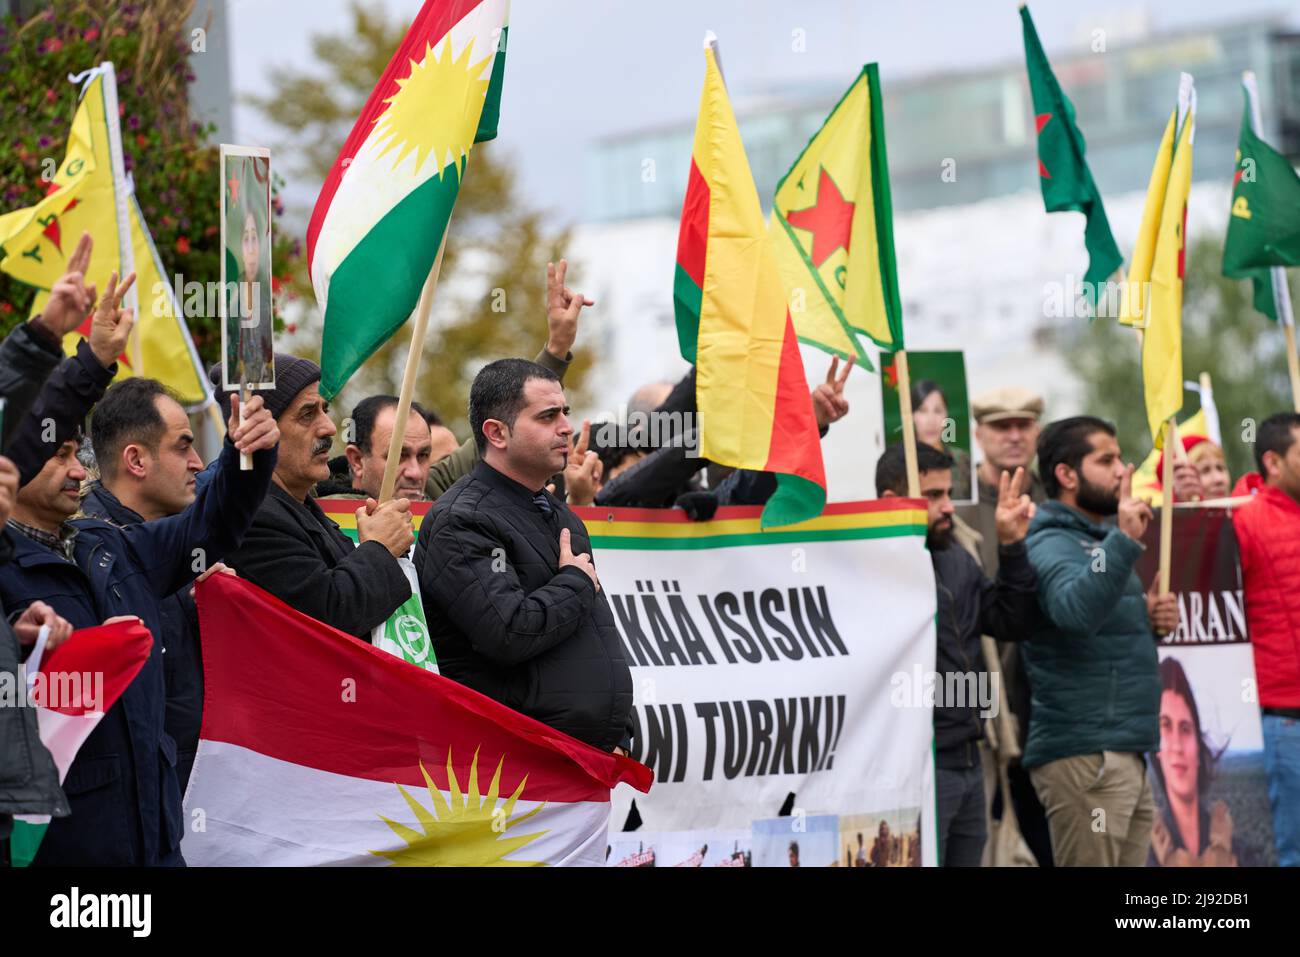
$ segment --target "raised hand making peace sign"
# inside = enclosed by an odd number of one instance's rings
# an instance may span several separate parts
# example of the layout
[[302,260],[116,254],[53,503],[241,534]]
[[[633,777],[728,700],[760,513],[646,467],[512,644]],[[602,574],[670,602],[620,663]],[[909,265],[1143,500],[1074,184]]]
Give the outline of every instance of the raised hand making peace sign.
[[83,233],[75,249],[69,258],[66,272],[54,283],[44,310],[38,319],[39,323],[58,340],[78,328],[95,308],[96,288],[94,284],[85,284],[85,277],[90,261],[93,243],[89,233]]
[[1018,467],[1013,475],[1005,470],[1001,472],[997,505],[995,511],[995,523],[999,545],[1009,545],[1021,541],[1026,537],[1029,525],[1036,511],[1036,507],[1029,495],[1023,492],[1026,484],[1024,467]]
[[839,357],[833,357],[826,379],[813,390],[812,397],[815,415],[819,429],[826,427],[842,418],[849,410],[849,403],[843,395],[844,386],[856,357],[850,356],[844,365],[843,374],[837,375]]
[[133,309],[120,309],[120,303],[135,281],[136,275],[133,271],[118,285],[118,273],[112,272],[102,299],[99,303],[92,319],[89,340],[90,346],[99,362],[106,368],[111,367],[125,348],[134,324]]
[[567,260],[561,259],[558,264],[547,263],[548,342],[546,350],[558,359],[566,360],[576,339],[578,317],[583,307],[594,305],[594,301],[566,287]]

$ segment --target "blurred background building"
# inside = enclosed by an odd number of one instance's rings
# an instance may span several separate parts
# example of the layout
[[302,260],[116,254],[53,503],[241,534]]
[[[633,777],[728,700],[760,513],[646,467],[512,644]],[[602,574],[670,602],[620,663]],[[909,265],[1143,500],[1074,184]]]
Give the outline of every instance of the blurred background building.
[[[1045,215],[1038,183],[1034,116],[1022,57],[992,68],[883,82],[897,251],[909,349],[964,348],[972,393],[1003,384],[1023,384],[1045,395],[1048,418],[1078,412],[1079,385],[1063,360],[1056,334],[1062,325],[1086,321],[1059,306],[1087,269],[1081,214]],[[1083,31],[1071,47],[1046,50],[1087,140],[1087,157],[1122,252],[1131,252],[1159,139],[1176,97],[1180,70],[1194,74],[1198,99],[1193,191],[1188,216],[1188,237],[1223,236],[1243,106],[1241,71],[1255,69],[1263,112],[1263,136],[1294,159],[1300,156],[1300,36],[1268,17],[1186,32],[1152,33],[1140,11],[1097,31]],[[621,397],[646,380],[677,377],[686,369],[677,352],[671,295],[677,225],[689,167],[695,116],[686,114],[675,124],[611,135],[596,142],[586,158],[587,220],[577,227],[575,252],[602,316],[594,395]],[[840,86],[741,99],[733,105],[765,211],[779,180],[844,91]],[[873,463],[885,437],[862,433],[862,424],[880,421],[875,410],[834,429],[825,444],[832,500],[872,496]],[[877,376],[854,374],[850,388],[854,407],[879,408]],[[810,386],[824,373],[829,358],[805,348]]]

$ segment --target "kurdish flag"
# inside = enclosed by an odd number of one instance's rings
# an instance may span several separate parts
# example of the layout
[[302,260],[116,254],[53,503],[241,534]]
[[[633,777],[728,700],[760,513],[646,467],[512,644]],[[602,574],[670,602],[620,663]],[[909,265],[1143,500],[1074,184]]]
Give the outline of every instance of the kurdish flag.
[[[138,278],[125,303],[136,310],[137,324],[129,354],[119,358],[118,379],[141,374],[160,380],[175,391],[192,412],[210,403],[211,390],[170,281],[124,172],[114,65],[106,62],[74,79],[85,83],[70,132],[64,159],[49,186],[49,194],[35,206],[0,216],[1,270],[40,290],[33,303],[32,315],[39,314],[47,302],[49,290],[66,269],[68,259],[83,232],[90,233],[95,245],[85,280],[103,290],[111,271],[123,276],[134,270]],[[64,339],[65,352],[74,355],[78,341],[89,335],[89,316],[84,325]]]
[[1254,285],[1253,307],[1270,318],[1294,325],[1284,266],[1300,265],[1300,179],[1288,160],[1258,136],[1258,97],[1254,74],[1249,72],[1242,78],[1246,101],[1236,158],[1231,211],[1224,248],[1223,275],[1232,278],[1251,278]]
[[[1155,233],[1149,275],[1140,277],[1140,288],[1149,284],[1143,316],[1142,365],[1146,409],[1153,441],[1162,448],[1164,424],[1182,408],[1184,392],[1181,343],[1183,283],[1185,271],[1187,202],[1191,183],[1196,100],[1192,76],[1183,73],[1180,80],[1179,107],[1173,112],[1162,143],[1160,158],[1174,136],[1173,125],[1180,122],[1163,196],[1157,197],[1149,189],[1142,230],[1144,234],[1155,222]],[[1138,270],[1138,256],[1134,254],[1134,271]],[[1130,273],[1129,284],[1135,284],[1135,275]],[[1125,295],[1124,301],[1127,308],[1131,296]],[[1156,174],[1161,171],[1158,157]]]
[[858,338],[864,333],[885,349],[903,348],[902,316],[893,241],[892,208],[885,142],[884,120],[877,64],[865,67],[777,186],[769,228],[799,340],[845,358],[853,355],[867,369],[873,368]]
[[682,356],[697,366],[697,405],[702,421],[702,456],[720,465],[777,473],[778,488],[763,511],[763,527],[786,525],[819,515],[826,501],[826,483],[817,427],[794,328],[772,245],[765,227],[757,193],[717,59],[716,40],[710,32],[705,43],[706,71],[679,234],[675,288],[677,330]]
[[495,138],[504,68],[509,0],[426,0],[369,98],[326,179],[309,222],[307,240],[310,275],[325,322],[321,348],[322,396],[333,398],[352,374],[403,325],[414,309],[441,244],[473,144]]
[[[32,703],[36,706],[40,739],[53,758],[62,784],[80,747],[146,663],[152,647],[152,634],[137,619],[76,631],[66,641],[39,661],[30,675]],[[15,866],[28,866],[34,858],[51,820],[48,816],[15,816],[10,852]]]
[[648,793],[651,770],[629,758],[600,751],[437,674],[410,666],[391,655],[310,618],[249,583],[231,576],[215,575],[196,586],[205,668],[205,707],[198,751],[186,798],[187,820],[201,810],[205,828],[187,834],[182,848],[190,865],[308,865],[485,866],[602,865],[606,851],[611,790],[622,781]]
[[1123,261],[1106,216],[1101,196],[1085,159],[1085,141],[1076,121],[1073,105],[1061,89],[1043,49],[1027,7],[1022,5],[1020,10],[1028,76],[1037,130],[1038,171],[1046,212],[1079,211],[1086,216],[1085,245],[1089,255],[1089,266],[1084,278],[1084,294],[1095,303],[1097,287],[1123,266]]

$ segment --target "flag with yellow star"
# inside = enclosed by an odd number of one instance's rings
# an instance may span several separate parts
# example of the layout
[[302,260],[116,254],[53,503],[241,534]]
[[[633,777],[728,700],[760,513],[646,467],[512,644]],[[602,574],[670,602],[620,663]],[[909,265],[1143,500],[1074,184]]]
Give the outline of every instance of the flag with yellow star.
[[852,355],[866,368],[872,368],[859,337],[865,334],[885,349],[903,348],[902,319],[893,241],[892,208],[877,64],[867,64],[777,187],[769,227],[798,340],[845,358]]
[[324,183],[309,224],[307,240],[310,275],[324,320],[321,348],[322,394],[331,399],[353,373],[403,325],[416,305],[443,238],[473,144],[495,137],[505,59],[509,0],[426,0],[369,98]]
[[191,866],[599,866],[604,863],[611,813],[611,791],[623,782],[645,794],[651,788],[652,770],[626,755],[600,750],[448,678],[440,676],[306,616],[245,580],[214,574],[196,585],[205,679],[203,726],[185,799],[186,821],[200,822],[187,831],[182,851]]

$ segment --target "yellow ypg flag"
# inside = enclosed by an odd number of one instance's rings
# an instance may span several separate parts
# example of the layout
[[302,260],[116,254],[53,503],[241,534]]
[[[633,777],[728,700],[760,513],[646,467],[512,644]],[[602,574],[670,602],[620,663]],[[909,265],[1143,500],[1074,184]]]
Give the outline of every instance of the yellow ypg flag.
[[[91,234],[94,244],[86,281],[103,290],[112,271],[121,276],[136,270],[138,358],[130,351],[119,359],[118,379],[142,374],[159,380],[174,390],[191,410],[210,401],[210,389],[174,293],[140,210],[121,173],[121,149],[115,78],[111,63],[90,72],[71,127],[65,159],[53,181],[59,187],[37,205],[0,217],[0,245],[4,246],[0,269],[39,290],[32,305],[32,316],[43,310],[51,287],[65,271],[67,261],[83,231]],[[83,327],[65,338],[64,348],[70,355],[89,330],[89,316]]]
[[1195,94],[1180,131],[1171,169],[1153,255],[1142,352],[1143,379],[1147,414],[1153,440],[1161,442],[1164,423],[1182,408],[1184,391],[1181,340],[1181,320],[1186,241],[1186,212],[1192,172],[1192,152],[1195,122]]
[[845,358],[851,355],[870,368],[858,336],[866,334],[884,349],[903,348],[900,302],[892,232],[892,211],[877,64],[867,64],[777,187],[769,228],[799,340]]
[[1146,293],[1149,286],[1157,236],[1160,226],[1172,165],[1177,119],[1176,108],[1171,114],[1162,138],[1150,179],[1141,222],[1124,290],[1119,321],[1122,325],[1143,327],[1146,308]]

